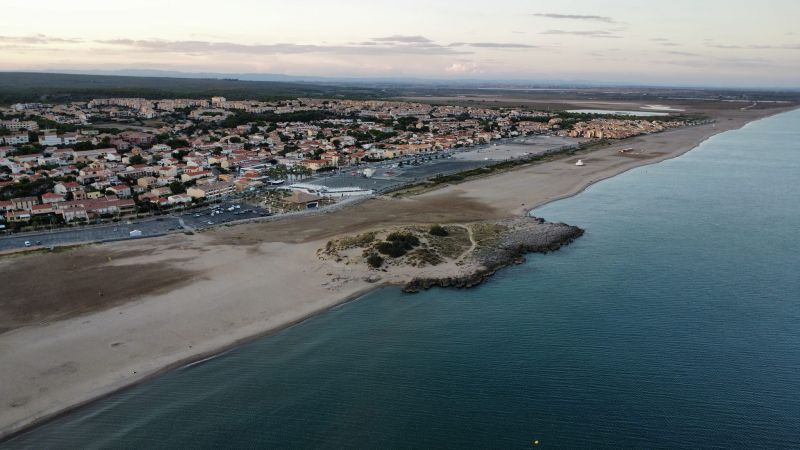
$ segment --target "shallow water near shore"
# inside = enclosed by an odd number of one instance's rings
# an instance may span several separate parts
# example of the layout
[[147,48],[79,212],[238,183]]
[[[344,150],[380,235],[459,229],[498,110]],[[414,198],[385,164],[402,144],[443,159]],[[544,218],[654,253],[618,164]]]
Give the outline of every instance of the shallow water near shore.
[[386,288],[208,361],[179,369],[70,413],[0,445],[4,448],[165,448],[312,447],[531,448],[537,439],[541,447],[616,448],[736,447],[797,448],[800,444],[800,244],[800,110],[748,124],[744,129],[717,135],[682,157],[627,172],[591,187],[585,192],[535,210],[534,215],[586,228],[586,235],[557,253],[530,256],[527,263],[503,270],[486,284],[471,290],[434,289],[412,296]]

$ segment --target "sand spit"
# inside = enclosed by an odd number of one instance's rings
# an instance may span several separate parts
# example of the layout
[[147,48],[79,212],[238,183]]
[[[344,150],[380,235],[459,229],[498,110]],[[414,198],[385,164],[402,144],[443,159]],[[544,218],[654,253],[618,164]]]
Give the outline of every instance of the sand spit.
[[[572,158],[560,159],[446,187],[409,198],[379,198],[323,215],[223,228],[192,236],[172,235],[152,239],[87,246],[58,253],[17,256],[0,259],[4,290],[0,307],[0,437],[154,375],[170,367],[196,361],[247,340],[278,330],[385,284],[403,285],[420,275],[419,267],[393,267],[379,274],[365,266],[318,257],[318,251],[339,236],[398,226],[458,225],[467,227],[526,215],[533,207],[578,193],[591,184],[639,166],[678,156],[715,134],[740,127],[753,120],[783,111],[778,109],[714,110],[715,124],[675,130],[626,140],[579,157],[587,164],[578,168]],[[469,274],[475,267],[451,261],[424,269],[426,278],[454,277]],[[620,153],[623,148],[634,148],[636,152]]]

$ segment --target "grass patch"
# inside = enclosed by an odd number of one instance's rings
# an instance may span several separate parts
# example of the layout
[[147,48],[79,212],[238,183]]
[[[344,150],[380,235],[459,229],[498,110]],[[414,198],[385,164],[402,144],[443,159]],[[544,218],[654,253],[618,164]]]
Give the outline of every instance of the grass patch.
[[460,257],[471,245],[468,232],[465,228],[457,226],[449,226],[444,227],[447,234],[446,236],[440,236],[432,235],[428,237],[428,241],[431,247],[440,255],[447,258],[454,259]]
[[502,233],[509,229],[507,226],[498,224],[490,224],[480,223],[478,224],[473,224],[471,227],[473,238],[479,245],[498,238]]

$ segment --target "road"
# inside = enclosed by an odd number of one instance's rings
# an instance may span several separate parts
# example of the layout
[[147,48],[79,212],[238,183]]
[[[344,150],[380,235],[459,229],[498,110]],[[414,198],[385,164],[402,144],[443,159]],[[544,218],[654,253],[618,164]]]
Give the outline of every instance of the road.
[[91,242],[103,242],[131,238],[130,232],[136,230],[141,232],[141,238],[163,235],[172,232],[201,230],[216,225],[252,218],[263,217],[269,215],[268,210],[250,205],[236,207],[236,202],[224,202],[212,206],[175,214],[140,220],[125,220],[112,224],[77,227],[44,232],[13,234],[0,237],[0,252],[25,248],[43,248]]

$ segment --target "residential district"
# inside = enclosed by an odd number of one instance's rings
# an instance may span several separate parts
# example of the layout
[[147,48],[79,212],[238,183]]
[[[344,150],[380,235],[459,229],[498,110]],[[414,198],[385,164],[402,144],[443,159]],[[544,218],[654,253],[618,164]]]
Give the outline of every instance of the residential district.
[[[686,121],[671,118],[651,120],[618,118],[586,117],[520,109],[433,105],[411,102],[302,99],[275,102],[235,101],[220,97],[208,99],[181,99],[105,98],[65,104],[19,103],[0,109],[0,229],[7,231],[115,220],[131,215],[152,214],[203,204],[240,193],[278,184],[291,177],[299,178],[346,168],[369,178],[371,171],[363,169],[365,163],[402,158],[423,153],[428,155],[487,143],[502,138],[541,134],[597,139],[619,139],[685,125]],[[302,184],[285,187],[301,193],[293,197],[326,194]]]

